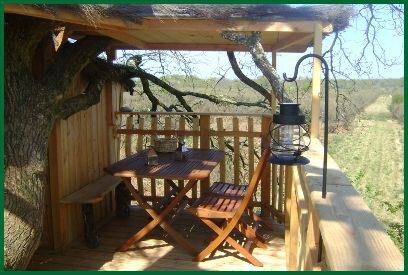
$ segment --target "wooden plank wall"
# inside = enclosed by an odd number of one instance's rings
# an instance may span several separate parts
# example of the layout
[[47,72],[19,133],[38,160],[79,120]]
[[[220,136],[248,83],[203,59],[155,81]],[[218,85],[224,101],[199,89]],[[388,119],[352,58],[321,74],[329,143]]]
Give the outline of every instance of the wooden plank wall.
[[[52,244],[42,244],[43,246],[52,247],[57,251],[62,250],[72,241],[83,235],[83,219],[80,205],[60,204],[62,198],[79,189],[91,181],[96,179],[104,174],[103,169],[109,162],[117,159],[115,146],[117,142],[113,135],[113,131],[107,123],[106,105],[107,95],[112,96],[113,110],[117,112],[119,97],[116,93],[106,93],[102,91],[100,103],[76,114],[67,119],[56,122],[50,141],[49,153],[51,212],[52,227],[53,236],[51,240]],[[94,211],[96,222],[100,221],[112,213],[115,207],[113,194],[107,197],[101,202],[94,205]],[[87,82],[79,76],[73,85],[71,91],[72,96],[83,89]]]

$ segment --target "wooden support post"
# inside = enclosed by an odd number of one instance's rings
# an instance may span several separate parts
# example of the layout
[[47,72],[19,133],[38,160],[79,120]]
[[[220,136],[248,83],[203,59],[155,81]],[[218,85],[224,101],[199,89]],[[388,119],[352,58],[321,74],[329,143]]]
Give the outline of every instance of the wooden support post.
[[[271,206],[272,210],[272,213],[276,213],[277,209],[277,194],[278,190],[277,173],[277,166],[276,164],[272,164],[272,177],[271,181],[272,191],[272,202]],[[276,111],[277,100],[275,95],[272,91],[271,94],[271,111],[273,115]],[[276,52],[272,52],[272,67],[276,69],[277,61],[277,56]]]
[[[310,138],[317,138],[319,135],[319,125],[320,103],[320,88],[321,76],[320,78],[321,72],[321,62],[318,58],[314,58],[313,67],[312,91],[312,98],[311,119],[311,123]],[[322,27],[321,23],[315,23],[314,42],[314,54],[322,55]]]

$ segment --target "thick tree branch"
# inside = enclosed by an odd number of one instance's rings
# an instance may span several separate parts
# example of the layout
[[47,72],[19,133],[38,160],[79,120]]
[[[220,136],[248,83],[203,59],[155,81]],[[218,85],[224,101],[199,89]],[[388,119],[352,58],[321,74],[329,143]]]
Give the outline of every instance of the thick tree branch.
[[65,100],[56,107],[57,113],[57,119],[59,118],[66,119],[72,115],[80,111],[85,110],[91,106],[97,104],[100,100],[100,95],[104,85],[105,81],[101,80],[91,80],[87,86],[84,93],[67,99]]
[[[253,102],[241,102],[226,98],[188,91],[186,92],[181,91],[171,86],[167,83],[155,76],[145,71],[139,67],[133,67],[117,64],[110,64],[102,60],[98,59],[86,66],[84,71],[89,75],[97,75],[107,80],[116,81],[126,86],[127,90],[133,89],[134,82],[129,79],[136,77],[142,79],[146,79],[164,89],[177,98],[181,105],[186,111],[193,112],[193,110],[184,98],[187,96],[191,96],[204,99],[217,104],[229,104],[239,106],[241,106],[268,108],[268,104],[263,101]],[[167,110],[170,107],[168,107],[163,109]],[[152,96],[152,94],[147,94],[148,96]]]
[[101,37],[94,37],[90,36],[82,39],[74,43],[67,43],[61,47],[57,54],[55,61],[48,69],[42,81],[43,84],[48,87],[53,87],[54,94],[49,95],[50,100],[55,101],[60,100],[64,98],[75,76],[92,60],[101,52],[106,49],[111,41],[111,38]]
[[271,94],[264,88],[254,81],[245,76],[239,67],[235,57],[234,52],[228,51],[227,54],[230,63],[233,70],[235,74],[242,82],[250,87],[259,93],[266,99],[270,102],[271,100]]

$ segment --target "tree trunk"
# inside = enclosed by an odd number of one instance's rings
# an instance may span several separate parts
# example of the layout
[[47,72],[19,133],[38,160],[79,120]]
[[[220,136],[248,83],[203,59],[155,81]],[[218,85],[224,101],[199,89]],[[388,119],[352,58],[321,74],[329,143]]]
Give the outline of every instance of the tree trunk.
[[39,244],[41,238],[44,209],[44,196],[46,184],[47,150],[48,138],[54,122],[48,107],[41,96],[37,96],[42,88],[22,69],[20,65],[8,59],[6,63],[5,76],[6,82],[5,105],[5,170],[4,193],[4,269],[25,269]]
[[[25,270],[32,256],[40,243],[45,209],[45,193],[47,180],[48,155],[47,157],[48,141],[55,121],[87,108],[99,102],[99,96],[104,79],[98,79],[98,75],[94,76],[84,93],[74,97],[67,98],[67,92],[73,80],[78,73],[103,50],[108,46],[111,40],[103,37],[94,37],[84,38],[73,44],[68,44],[57,51],[55,60],[50,60],[51,65],[49,69],[36,67],[33,63],[36,51],[44,49],[40,42],[45,39],[51,40],[51,32],[56,26],[55,22],[35,19],[28,17],[6,15],[5,22],[5,110],[4,141],[5,167],[4,190],[4,270]],[[41,54],[40,65],[44,61]]]

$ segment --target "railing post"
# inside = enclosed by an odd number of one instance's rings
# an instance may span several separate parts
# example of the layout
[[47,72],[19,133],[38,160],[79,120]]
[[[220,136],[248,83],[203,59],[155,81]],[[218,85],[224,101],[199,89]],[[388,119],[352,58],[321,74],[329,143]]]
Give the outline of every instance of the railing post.
[[[131,146],[132,144],[132,136],[133,135],[129,134],[125,136],[125,155],[128,156],[132,154]],[[133,115],[129,115],[126,120],[126,129],[133,129]]]
[[[267,165],[264,170],[263,174],[261,178],[261,216],[269,216],[271,212],[271,206],[270,202],[271,198],[271,186],[270,169],[270,165]],[[271,121],[271,117],[267,116],[262,116],[261,129],[262,134],[261,141],[261,153],[270,146],[271,139],[269,133],[269,129]]]
[[[210,116],[208,115],[201,115],[200,118],[200,148],[204,149],[208,149],[210,146]],[[200,185],[200,190],[201,194],[209,188],[209,179],[205,179],[207,180],[201,180]]]
[[291,220],[292,196],[292,179],[293,175],[292,174],[293,170],[292,166],[286,166],[285,181],[285,211],[284,209],[285,215],[285,221],[284,225],[285,231],[285,241],[286,261],[288,270],[291,270],[291,253],[290,248],[292,247],[290,246],[291,240],[291,226],[290,222]]
[[[233,172],[234,176],[233,180],[234,184],[238,184],[241,182],[240,177],[240,142],[239,137],[235,136],[233,139],[234,146],[233,159]],[[235,132],[239,132],[239,121],[238,117],[233,117],[233,131]]]
[[[313,65],[312,91],[312,102],[311,117],[310,138],[317,138],[319,135],[319,125],[320,103],[320,88],[321,62],[318,58],[314,58]],[[322,27],[321,23],[315,23],[314,42],[314,49],[313,53],[320,55],[322,54]]]
[[[221,161],[220,166],[220,175],[219,179],[221,182],[225,182],[226,167],[226,163],[225,158]],[[218,136],[218,145],[220,150],[225,152],[225,140],[223,136]],[[223,119],[224,118],[220,117],[216,119],[217,123],[217,131],[219,132],[224,130],[223,123]]]

